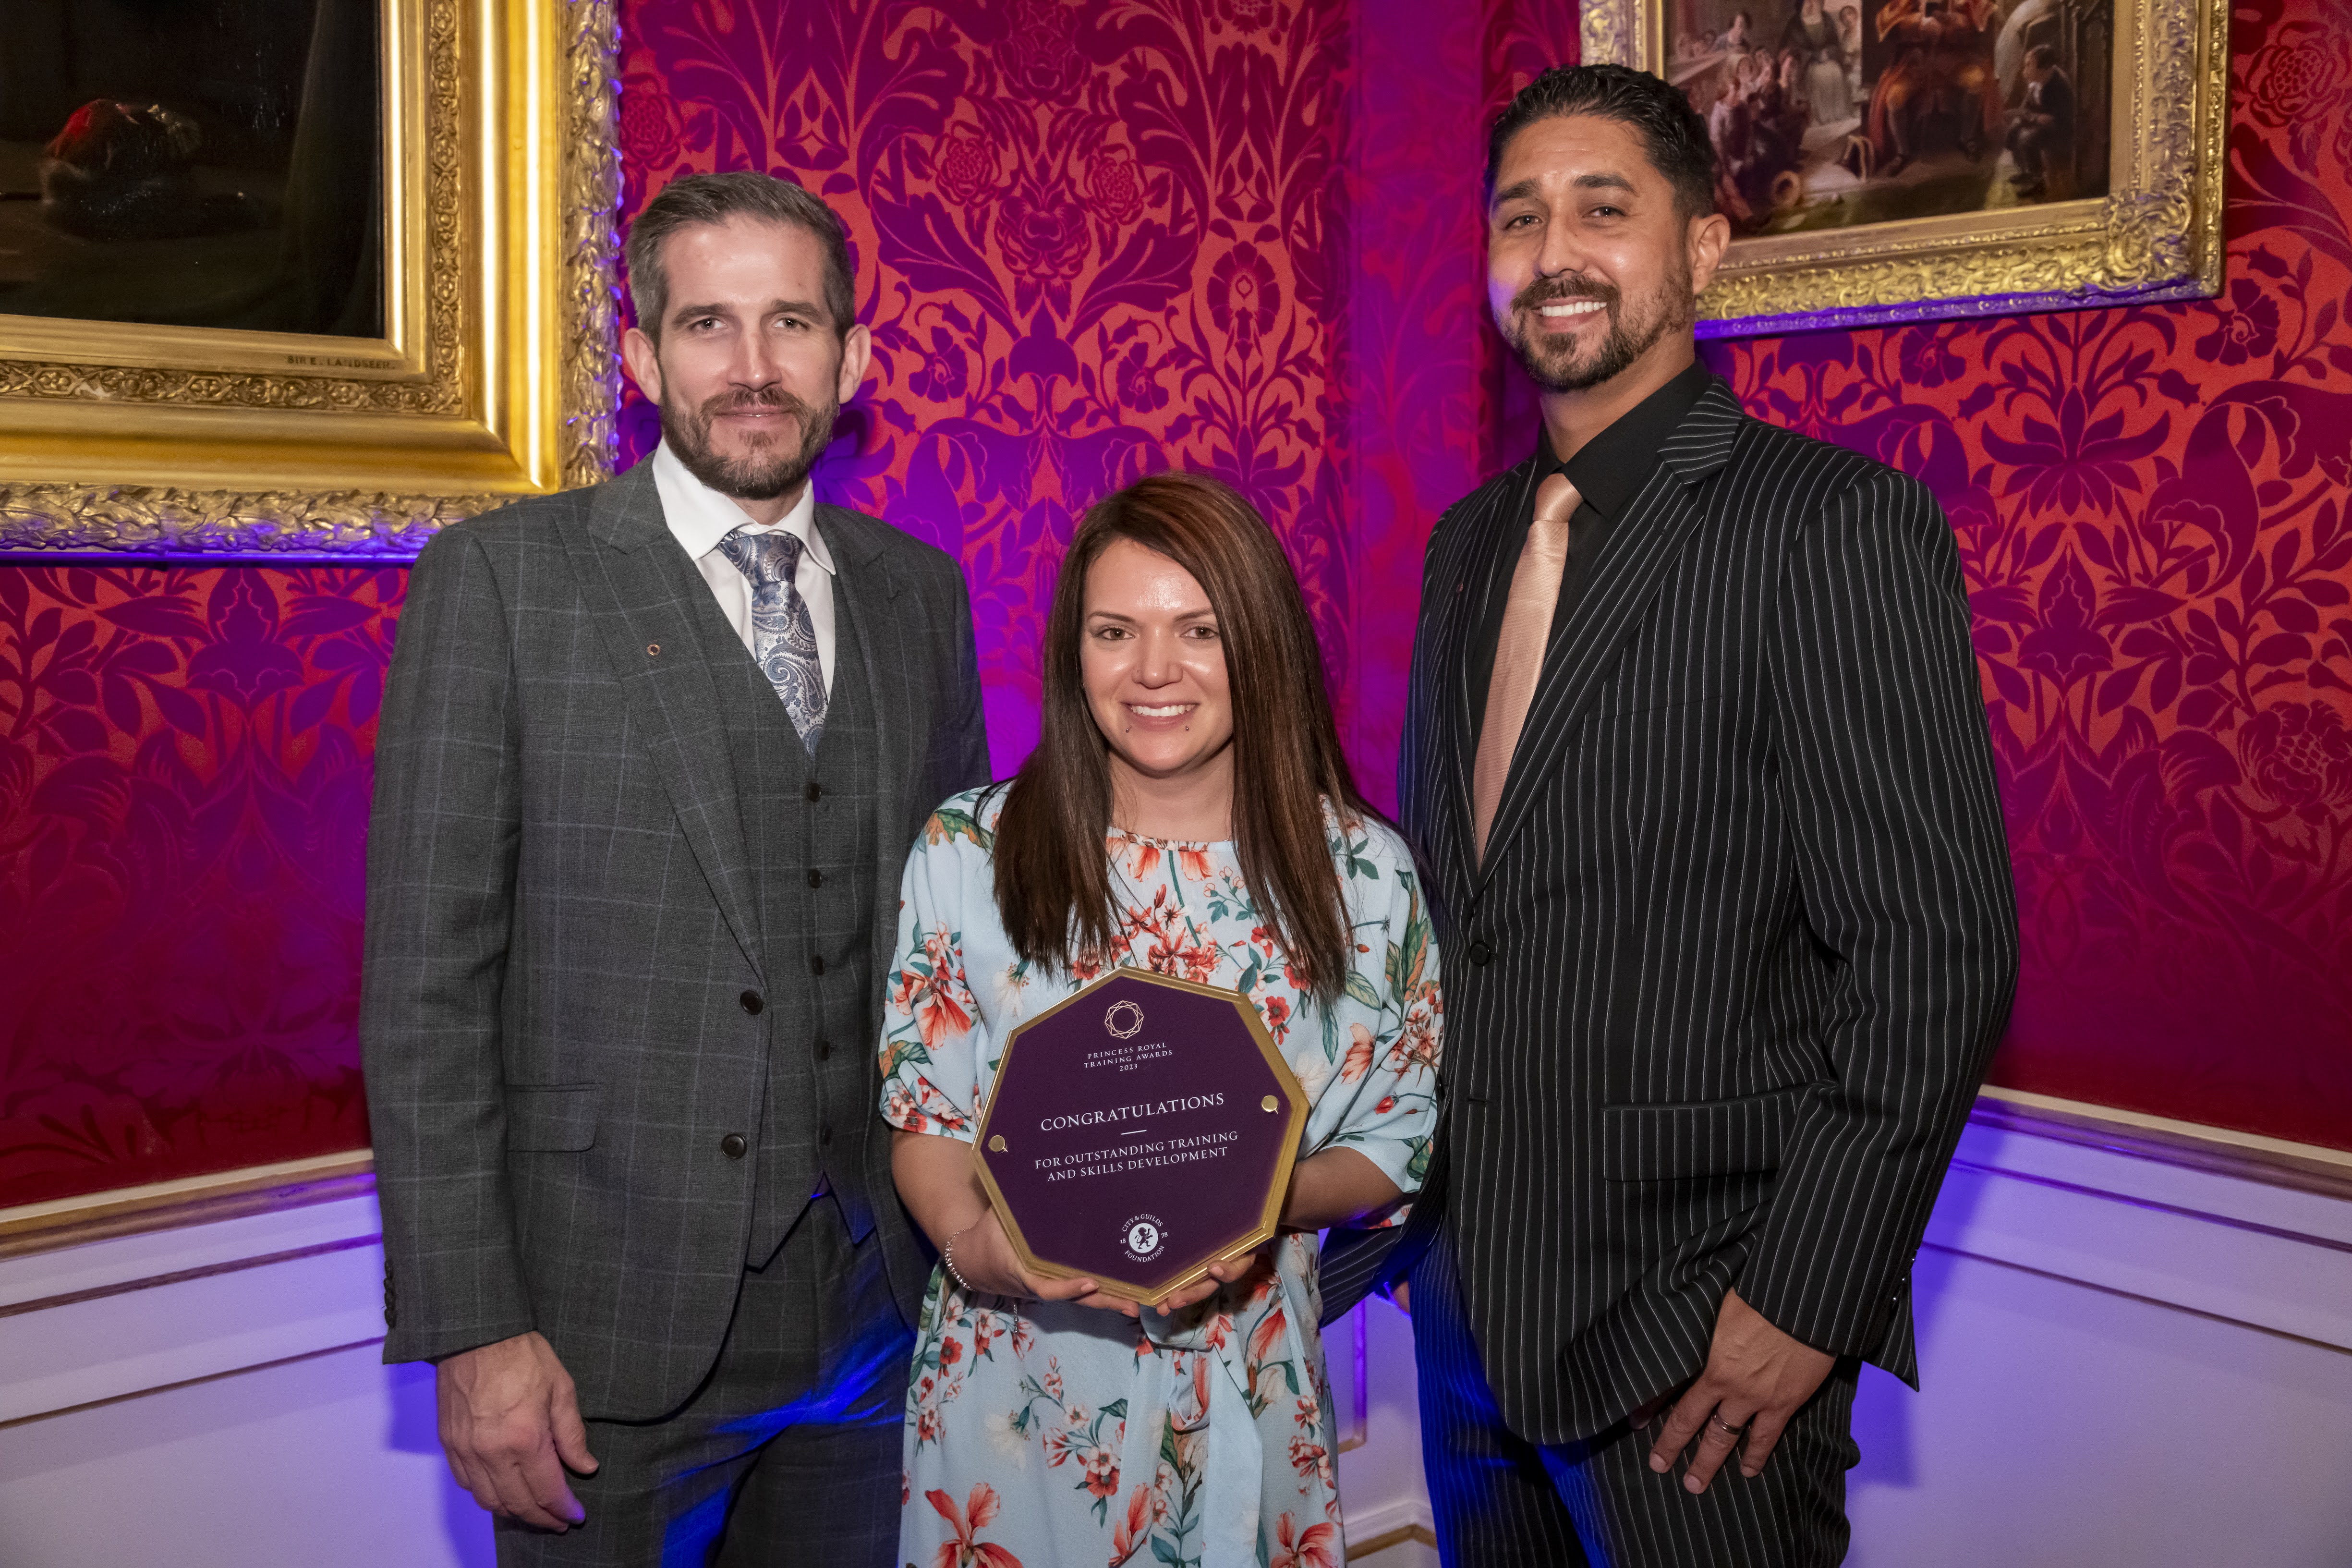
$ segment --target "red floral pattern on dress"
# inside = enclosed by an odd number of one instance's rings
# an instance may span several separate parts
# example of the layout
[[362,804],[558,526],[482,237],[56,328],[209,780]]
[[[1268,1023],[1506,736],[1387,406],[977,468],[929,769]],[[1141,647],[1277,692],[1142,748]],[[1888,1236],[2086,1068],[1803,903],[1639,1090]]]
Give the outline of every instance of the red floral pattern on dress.
[[1276,1549],[1269,1560],[1269,1568],[1339,1568],[1345,1560],[1345,1549],[1339,1525],[1326,1521],[1300,1528],[1293,1515],[1286,1512],[1280,1516],[1276,1531]]
[[1003,1546],[977,1542],[978,1531],[994,1522],[1001,1510],[1001,1501],[994,1489],[983,1482],[973,1486],[967,1503],[961,1507],[944,1490],[928,1490],[925,1500],[948,1521],[955,1539],[941,1543],[933,1561],[933,1568],[1022,1568],[1021,1560]]
[[[936,1272],[909,1386],[908,1466],[918,1493],[988,1482],[1011,1501],[999,1536],[1033,1561],[1183,1562],[1271,1554],[1277,1521],[1259,1502],[1272,1486],[1297,1500],[1293,1519],[1337,1520],[1335,1454],[1313,1286],[1315,1239],[1288,1235],[1269,1248],[1271,1263],[1175,1319],[1114,1341],[1080,1308],[967,1298]],[[1249,995],[1279,1039],[1310,1101],[1305,1152],[1344,1145],[1364,1154],[1410,1189],[1425,1162],[1438,1037],[1438,962],[1409,853],[1391,833],[1326,820],[1356,935],[1349,981],[1329,1006],[1305,994],[1249,898],[1231,845],[1179,844],[1115,833],[1103,846],[1119,897],[1115,950],[1099,961],[1207,978]],[[942,805],[908,860],[899,911],[899,972],[970,976],[973,1010],[966,1029],[926,1035],[919,986],[898,987],[886,1016],[884,1116],[900,1128],[971,1138],[992,1080],[993,1041],[1068,995],[1097,966],[1069,975],[1035,969],[1013,954],[994,914],[991,848],[1001,797],[970,793]],[[910,1545],[930,1550],[934,1515],[909,1510]],[[1150,1410],[1159,1426],[1131,1432],[1129,1413]],[[1329,1540],[1294,1530],[1289,1550],[1310,1544]]]

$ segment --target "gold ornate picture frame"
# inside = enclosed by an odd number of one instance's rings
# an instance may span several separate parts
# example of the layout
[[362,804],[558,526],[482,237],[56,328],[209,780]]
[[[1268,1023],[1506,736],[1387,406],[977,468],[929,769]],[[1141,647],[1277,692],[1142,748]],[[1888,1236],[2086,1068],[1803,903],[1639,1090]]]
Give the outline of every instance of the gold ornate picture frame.
[[375,338],[0,315],[0,562],[70,557],[399,561],[412,556],[438,527],[512,498],[597,481],[611,472],[616,397],[614,0],[377,0],[383,329]]
[[[2229,14],[2226,0],[1586,0],[1580,15],[1582,58],[1650,69],[1684,87],[1708,121],[1727,170],[1717,197],[1741,231],[1702,302],[1701,337],[2209,297],[2220,289]],[[2051,77],[2080,76],[2103,53],[2105,68],[2047,88]],[[2039,111],[2063,95],[2065,121]],[[1849,81],[1830,78],[1832,61],[1843,63]],[[2049,127],[2071,126],[2061,147]]]

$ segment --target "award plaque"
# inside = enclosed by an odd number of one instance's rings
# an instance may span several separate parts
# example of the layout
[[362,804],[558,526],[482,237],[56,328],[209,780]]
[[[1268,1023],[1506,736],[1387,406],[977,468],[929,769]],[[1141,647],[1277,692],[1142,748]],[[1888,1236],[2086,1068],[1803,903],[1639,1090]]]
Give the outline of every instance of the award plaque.
[[1009,1036],[974,1146],[978,1170],[1024,1267],[1040,1275],[1096,1279],[1105,1293],[1150,1303],[1199,1280],[1215,1259],[1255,1247],[1276,1235],[1308,1105],[1252,1004],[1235,991],[1122,967],[1018,1027]]

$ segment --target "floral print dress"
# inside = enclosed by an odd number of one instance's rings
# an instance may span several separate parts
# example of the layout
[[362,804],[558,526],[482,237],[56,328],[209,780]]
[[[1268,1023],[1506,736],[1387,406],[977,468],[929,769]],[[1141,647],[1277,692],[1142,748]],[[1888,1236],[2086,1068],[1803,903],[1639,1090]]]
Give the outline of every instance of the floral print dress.
[[[928,1290],[908,1394],[900,1561],[924,1567],[1331,1568],[1344,1559],[1333,1467],[1336,1441],[1319,1333],[1316,1237],[1286,1234],[1275,1247],[1276,1268],[1181,1312],[1132,1320],[1097,1309],[964,1293],[938,1268]],[[1353,925],[1355,954],[1341,996],[1328,1007],[1299,989],[1260,921],[1230,843],[1167,843],[1115,831],[1108,843],[1119,915],[1120,963],[1233,988],[1253,1000],[1312,1104],[1299,1155],[1351,1147],[1411,1194],[1425,1170],[1441,1028],[1437,952],[1409,854],[1393,832],[1373,822],[1344,829],[1327,808],[1327,831]],[[952,798],[934,814],[908,863],[882,1050],[885,1116],[897,1128],[971,1141],[1008,1033],[1107,971],[1039,972],[1013,952],[993,901],[992,850],[1000,795],[977,790]]]

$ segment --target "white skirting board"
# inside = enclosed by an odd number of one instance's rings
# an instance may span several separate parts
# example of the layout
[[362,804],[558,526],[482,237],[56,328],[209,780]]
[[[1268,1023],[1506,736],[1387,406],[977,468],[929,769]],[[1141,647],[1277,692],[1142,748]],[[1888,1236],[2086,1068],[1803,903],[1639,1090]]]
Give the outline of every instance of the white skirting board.
[[[2346,1568],[2352,1557],[2352,1184],[2257,1180],[2173,1158],[2142,1142],[2023,1126],[1992,1103],[1965,1137],[1916,1266],[1925,1393],[1866,1371],[1855,1421],[1864,1460],[1849,1482],[1860,1568],[2036,1568],[2126,1561],[2139,1568]],[[243,1568],[488,1563],[485,1521],[440,1469],[428,1374],[378,1364],[382,1276],[373,1199],[351,1196],[0,1259],[0,1562],[17,1568],[217,1563]],[[1433,1564],[1407,1320],[1376,1301],[1331,1332],[1329,1351],[1343,1442],[1339,1470],[1351,1556],[1380,1568]]]

